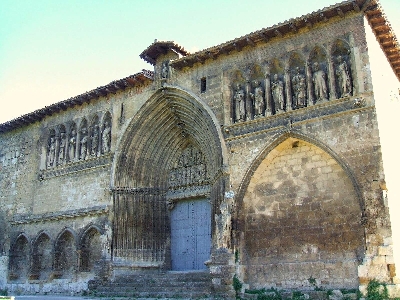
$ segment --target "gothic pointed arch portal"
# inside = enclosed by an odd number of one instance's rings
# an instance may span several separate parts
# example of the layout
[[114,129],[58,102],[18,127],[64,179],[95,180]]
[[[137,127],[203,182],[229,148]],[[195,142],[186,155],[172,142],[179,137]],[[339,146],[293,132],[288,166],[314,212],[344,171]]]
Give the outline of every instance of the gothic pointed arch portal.
[[[362,223],[363,205],[360,201],[355,182],[341,160],[330,153],[329,149],[318,146],[311,141],[307,141],[297,136],[285,136],[264,151],[248,176],[248,181],[242,184],[242,201],[238,204],[241,215],[238,223],[242,225],[238,230],[244,234],[237,239],[241,249],[244,274],[244,280],[254,288],[276,284],[293,288],[300,288],[308,283],[309,278],[316,278],[324,287],[335,288],[341,287],[354,288],[358,287],[358,266],[363,258],[365,241]],[[286,274],[291,274],[289,279]]]
[[[215,222],[212,218],[218,210],[224,194],[224,179],[222,175],[223,155],[222,135],[215,117],[211,111],[201,100],[186,92],[175,88],[164,88],[157,91],[145,104],[130,123],[120,143],[113,174],[114,219],[113,238],[113,259],[115,263],[135,265],[139,267],[184,270],[195,270],[205,268],[204,261],[209,259]],[[199,227],[197,223],[205,220],[209,227],[202,231],[191,230]],[[186,243],[189,233],[191,241]]]

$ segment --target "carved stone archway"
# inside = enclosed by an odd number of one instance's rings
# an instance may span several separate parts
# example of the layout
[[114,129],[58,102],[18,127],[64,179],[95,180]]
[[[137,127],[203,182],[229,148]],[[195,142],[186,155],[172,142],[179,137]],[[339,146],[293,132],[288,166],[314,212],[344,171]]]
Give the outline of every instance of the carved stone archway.
[[[211,110],[198,97],[179,89],[170,87],[158,90],[146,103],[131,121],[125,132],[117,149],[113,177],[114,219],[112,253],[114,265],[128,265],[137,268],[152,268],[171,269],[171,210],[174,205],[183,200],[202,198],[210,199],[211,207],[210,218],[219,212],[219,206],[224,196],[224,181],[223,170],[225,149],[223,145],[221,132],[217,121]],[[193,160],[193,155],[184,154],[193,148],[199,163],[179,162],[184,157]],[[211,233],[215,232],[215,221],[211,219]],[[178,180],[174,175],[180,175]]]

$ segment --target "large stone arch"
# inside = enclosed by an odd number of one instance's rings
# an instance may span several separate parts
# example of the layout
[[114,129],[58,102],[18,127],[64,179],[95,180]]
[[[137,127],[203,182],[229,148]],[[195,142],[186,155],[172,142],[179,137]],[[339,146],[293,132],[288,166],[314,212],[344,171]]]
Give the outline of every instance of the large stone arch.
[[[117,148],[112,181],[114,198],[113,257],[114,263],[131,264],[142,267],[171,268],[170,241],[171,234],[170,211],[181,200],[208,198],[211,204],[210,218],[219,212],[219,205],[223,199],[224,189],[223,166],[226,151],[218,122],[211,109],[196,96],[178,88],[168,87],[155,92],[130,122]],[[191,180],[186,179],[182,185],[171,184],[171,170],[178,170],[177,163],[189,149],[195,149],[193,153],[200,153],[206,171],[206,177],[201,180],[193,180],[192,171],[185,173]],[[211,220],[211,233],[215,228],[215,221]],[[190,168],[198,167],[192,164],[183,168]]]
[[312,288],[309,278],[317,279],[317,284],[327,288],[337,288],[341,287],[358,288],[358,265],[362,262],[365,244],[364,231],[362,224],[363,207],[357,183],[348,166],[331,149],[312,139],[296,134],[284,134],[262,152],[251,167],[242,183],[237,200],[237,205],[240,212],[237,231],[242,233],[236,240],[241,260],[243,280],[255,288],[283,286],[290,288]]

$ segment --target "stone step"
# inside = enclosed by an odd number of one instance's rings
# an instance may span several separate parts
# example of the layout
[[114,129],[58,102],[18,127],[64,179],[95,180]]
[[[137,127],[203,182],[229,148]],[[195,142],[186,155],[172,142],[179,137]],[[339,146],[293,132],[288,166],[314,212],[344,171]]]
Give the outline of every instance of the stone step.
[[98,293],[93,293],[92,296],[104,298],[107,297],[114,299],[115,297],[132,298],[136,299],[139,298],[155,298],[157,299],[162,298],[175,299],[179,298],[180,299],[184,298],[191,299],[210,299],[214,298],[209,293],[195,292],[186,291],[188,292],[179,291],[165,292],[167,291],[149,292],[119,292],[112,291],[108,292]]
[[210,297],[211,287],[211,275],[207,272],[169,272],[165,273],[133,274],[118,277],[112,282],[101,283],[99,282],[90,282],[89,287],[93,295],[105,297],[113,297],[158,298],[176,298],[203,299]]

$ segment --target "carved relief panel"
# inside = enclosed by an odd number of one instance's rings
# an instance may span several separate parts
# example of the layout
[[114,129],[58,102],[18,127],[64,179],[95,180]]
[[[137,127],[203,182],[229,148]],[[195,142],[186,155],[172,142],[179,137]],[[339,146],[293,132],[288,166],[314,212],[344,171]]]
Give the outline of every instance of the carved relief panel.
[[[106,112],[102,118],[98,114],[92,117],[89,123],[85,117],[78,123],[73,121],[58,125],[48,131],[46,140],[45,155],[45,166],[43,165],[46,169],[61,169],[57,167],[69,167],[73,163],[84,161],[91,161],[96,158],[99,158],[109,153],[111,149],[111,128],[112,120],[110,112]],[[88,167],[94,166],[93,163],[89,163]],[[43,180],[43,173],[39,176]]]
[[261,63],[262,67],[256,64],[243,66],[242,69],[234,71],[230,77],[231,83],[231,97],[232,119],[233,123],[243,122],[304,108],[336,99],[353,96],[353,84],[350,46],[343,40],[335,40],[323,46],[316,45],[310,48],[301,49],[297,50],[286,57],[268,59]]
[[169,187],[173,189],[176,188],[193,185],[199,185],[204,184],[207,180],[207,172],[205,163],[204,156],[201,151],[192,145],[190,145],[183,151],[177,162],[175,167],[170,170],[169,177]]

